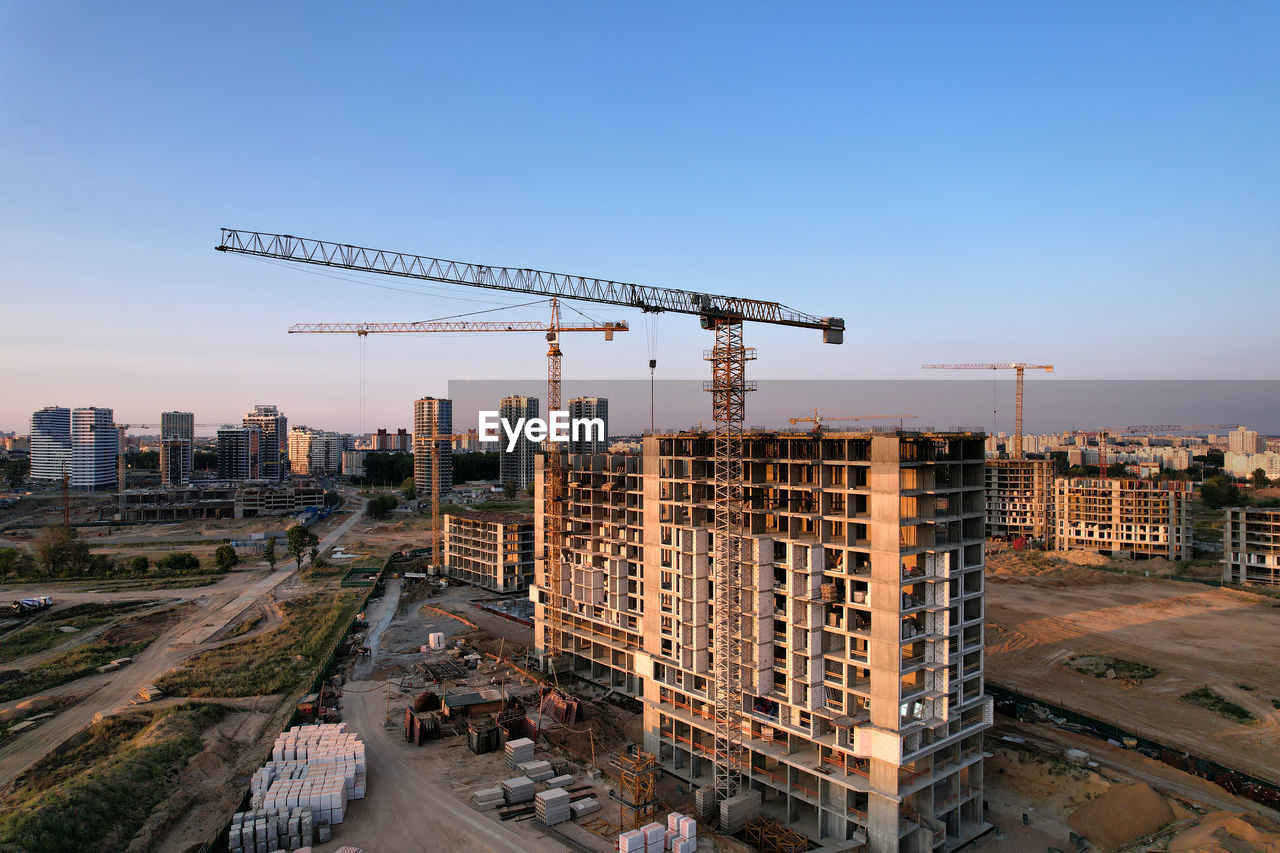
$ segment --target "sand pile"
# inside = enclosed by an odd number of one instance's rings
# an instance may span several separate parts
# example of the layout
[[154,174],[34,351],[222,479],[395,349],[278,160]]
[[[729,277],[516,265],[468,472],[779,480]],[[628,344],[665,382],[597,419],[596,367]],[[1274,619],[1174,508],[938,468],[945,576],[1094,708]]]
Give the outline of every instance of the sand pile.
[[1166,849],[1171,853],[1280,853],[1280,826],[1253,812],[1238,814],[1223,811],[1206,814],[1197,826],[1192,827],[1174,836]]
[[1068,820],[1068,825],[1075,831],[1103,850],[1113,850],[1155,832],[1175,819],[1175,814],[1167,801],[1145,782],[1130,785],[1116,786],[1101,796],[1080,806]]
[[1109,558],[1093,551],[1079,550],[1070,550],[1065,552],[1056,552],[1055,557],[1077,566],[1106,566],[1111,562]]
[[[1008,552],[987,557],[986,576],[993,583],[1020,583],[1031,581],[1052,585],[1085,585],[1114,580],[1117,576],[1100,572],[1088,566],[1065,562],[1056,555],[1050,556],[1038,553],[1033,557]],[[1086,554],[1089,552],[1069,552],[1077,554]],[[1106,558],[1100,558],[1106,564]]]

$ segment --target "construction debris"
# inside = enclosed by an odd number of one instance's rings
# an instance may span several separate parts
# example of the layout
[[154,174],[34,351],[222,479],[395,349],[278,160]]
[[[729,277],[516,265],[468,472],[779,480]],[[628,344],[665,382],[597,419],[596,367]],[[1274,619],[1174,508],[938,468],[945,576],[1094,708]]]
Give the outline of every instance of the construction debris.
[[757,816],[747,822],[744,835],[747,842],[763,853],[805,853],[813,846],[808,838],[773,819]]

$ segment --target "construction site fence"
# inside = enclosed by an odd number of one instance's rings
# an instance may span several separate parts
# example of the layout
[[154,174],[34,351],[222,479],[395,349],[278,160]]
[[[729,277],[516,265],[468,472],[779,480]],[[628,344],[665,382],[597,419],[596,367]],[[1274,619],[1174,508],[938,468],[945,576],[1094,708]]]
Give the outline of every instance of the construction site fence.
[[988,682],[985,690],[994,698],[997,711],[1010,715],[1030,711],[1031,705],[1037,705],[1057,717],[1063,718],[1077,728],[1097,738],[1123,743],[1126,738],[1135,740],[1137,749],[1169,766],[1211,781],[1229,792],[1273,809],[1280,809],[1280,786],[1242,771],[1229,768],[1175,744],[1167,744],[1136,734],[1113,723],[1103,721],[1031,696]]
[[[324,663],[316,672],[315,676],[306,688],[289,696],[293,709],[283,727],[284,731],[300,723],[297,705],[303,696],[319,690],[320,685],[329,678],[338,650],[355,630],[358,614],[363,613],[391,561],[389,556],[376,577],[372,579],[354,611],[345,630],[337,634],[331,643]],[[232,815],[227,815],[226,820],[219,833],[200,847],[198,853],[221,853],[228,849],[229,835]],[[247,787],[234,812],[247,811],[250,801],[250,793]],[[270,755],[272,743],[267,743],[262,749],[258,764],[264,763]]]

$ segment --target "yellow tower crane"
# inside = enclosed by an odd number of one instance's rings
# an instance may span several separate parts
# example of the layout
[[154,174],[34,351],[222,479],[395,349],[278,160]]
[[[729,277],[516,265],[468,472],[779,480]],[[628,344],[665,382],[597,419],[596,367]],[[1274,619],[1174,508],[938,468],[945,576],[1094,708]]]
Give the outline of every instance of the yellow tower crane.
[[1011,458],[1018,459],[1023,458],[1023,416],[1024,374],[1026,370],[1043,370],[1050,373],[1055,369],[1052,364],[1030,364],[1022,362],[1013,362],[1009,363],[974,363],[952,364],[924,364],[922,369],[998,370],[1010,369],[1016,371],[1016,409],[1013,453]]
[[[599,324],[561,323],[558,299],[551,300],[551,318],[549,322],[529,321],[484,322],[453,321],[391,323],[312,323],[296,324],[288,329],[288,333],[348,333],[364,337],[371,334],[442,333],[490,332],[497,333],[544,332],[548,343],[548,410],[554,412],[561,408],[561,368],[562,352],[559,345],[560,333],[592,332],[604,334],[605,340],[612,340],[615,333],[629,331],[626,321],[608,322]],[[438,432],[438,421],[432,418],[432,434],[421,438],[421,446],[430,447],[432,479],[430,485],[431,525],[431,558],[436,567],[443,567],[442,534],[440,507],[440,442],[466,439],[467,434],[446,434]],[[559,447],[548,447],[544,472],[544,493],[548,506],[561,507],[563,503],[563,452]],[[558,532],[562,530],[560,515],[548,512],[544,517],[544,525],[556,523]],[[420,438],[415,434],[415,452],[418,452]]]
[[900,430],[902,426],[902,421],[909,418],[913,419],[919,416],[912,414],[887,414],[848,416],[828,416],[823,414],[815,408],[810,416],[790,418],[789,423],[793,425],[800,423],[814,423],[813,432],[817,433],[821,431],[823,424],[828,421],[850,421],[854,422],[867,421],[885,421],[898,420]]
[[[776,302],[657,287],[529,269],[475,264],[284,235],[223,228],[217,251],[478,288],[551,296],[636,308],[649,313],[673,312],[697,316],[703,329],[714,333],[714,345],[703,354],[712,367],[712,379],[703,385],[711,393],[713,418],[713,543],[711,581],[714,585],[711,697],[714,721],[714,789],[717,802],[738,793],[741,783],[743,704],[743,637],[741,627],[744,604],[742,560],[745,501],[743,478],[745,396],[755,385],[746,379],[746,362],[755,358],[754,350],[743,346],[743,324],[748,321],[819,330],[826,344],[843,344],[844,319],[803,313]],[[548,565],[559,564],[562,542],[557,531],[546,531],[544,546]],[[548,594],[551,605],[560,600],[561,591],[558,587]],[[559,515],[561,507],[544,507],[544,514]]]

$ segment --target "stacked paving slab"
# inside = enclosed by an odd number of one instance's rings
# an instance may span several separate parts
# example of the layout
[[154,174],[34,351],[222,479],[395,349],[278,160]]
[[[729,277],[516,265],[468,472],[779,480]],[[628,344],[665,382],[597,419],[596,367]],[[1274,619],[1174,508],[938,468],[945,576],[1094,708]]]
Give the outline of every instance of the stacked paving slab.
[[517,765],[517,769],[527,777],[535,782],[545,781],[553,778],[555,774],[549,761],[542,760],[528,761]]
[[509,767],[515,768],[521,764],[533,761],[535,744],[530,738],[520,738],[506,742],[505,751],[506,762]]
[[525,776],[521,776],[506,780],[502,784],[502,788],[507,805],[513,805],[527,803],[534,799],[535,791],[535,782]]
[[496,808],[505,804],[504,788],[500,787],[495,788],[477,790],[473,795],[473,806],[479,810],[484,811]]
[[233,853],[271,853],[280,849],[295,850],[310,846],[315,839],[312,810],[305,808],[296,808],[271,811],[263,809],[237,813],[233,816],[229,833],[228,848]]

